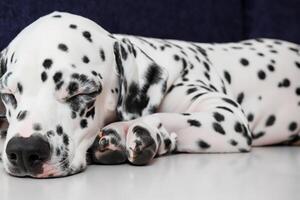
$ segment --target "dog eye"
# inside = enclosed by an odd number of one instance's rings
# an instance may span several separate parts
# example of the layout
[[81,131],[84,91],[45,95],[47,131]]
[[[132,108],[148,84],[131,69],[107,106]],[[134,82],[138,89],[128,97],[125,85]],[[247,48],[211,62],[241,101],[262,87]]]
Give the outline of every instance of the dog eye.
[[95,97],[99,95],[101,91],[99,90],[96,91],[87,93],[80,93],[66,98],[66,101],[71,101],[77,99],[81,99],[85,101],[89,101],[94,99]]

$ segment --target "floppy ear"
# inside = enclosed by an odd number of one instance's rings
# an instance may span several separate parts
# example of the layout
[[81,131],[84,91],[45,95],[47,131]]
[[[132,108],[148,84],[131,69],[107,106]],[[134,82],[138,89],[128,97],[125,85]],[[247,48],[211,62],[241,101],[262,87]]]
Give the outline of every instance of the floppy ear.
[[152,60],[147,54],[137,47],[132,44],[128,39],[122,39],[122,41],[116,41],[114,44],[114,49],[116,68],[119,78],[119,87],[120,89],[117,107],[118,118],[121,120],[129,120],[156,112],[166,91],[166,87],[168,76],[167,71]]
[[0,79],[3,75],[7,70],[7,58],[6,56],[7,52],[7,48],[5,49],[4,50],[0,52]]

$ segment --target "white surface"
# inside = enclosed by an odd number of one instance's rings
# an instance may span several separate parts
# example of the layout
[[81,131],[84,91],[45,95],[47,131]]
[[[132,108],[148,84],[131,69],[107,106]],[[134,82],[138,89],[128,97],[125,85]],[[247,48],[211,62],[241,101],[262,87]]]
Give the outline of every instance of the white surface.
[[268,147],[266,148],[257,148],[253,149],[252,153],[236,154],[182,154],[163,157],[158,159],[150,166],[140,167],[131,166],[126,164],[113,166],[89,166],[85,172],[72,176],[63,178],[38,180],[38,179],[12,177],[6,174],[3,169],[2,162],[0,166],[0,200],[33,200],[37,199],[42,200],[69,200],[85,200],[90,199],[107,200],[114,199],[118,200],[129,199],[147,199],[151,200],[166,199],[177,200],[175,199],[186,200],[194,199],[201,200],[219,199],[242,200],[254,199],[257,200],[280,200],[300,200],[300,147]]

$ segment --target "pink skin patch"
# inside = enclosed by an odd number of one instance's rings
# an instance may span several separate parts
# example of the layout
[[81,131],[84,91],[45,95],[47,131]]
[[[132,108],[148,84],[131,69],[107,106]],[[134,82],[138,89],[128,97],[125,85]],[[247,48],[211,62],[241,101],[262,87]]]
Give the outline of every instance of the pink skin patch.
[[46,178],[50,176],[59,176],[59,171],[52,165],[47,164],[43,164],[43,173],[36,176],[39,178]]
[[26,123],[21,126],[19,130],[20,130],[20,136],[25,138],[30,137],[33,132],[32,125],[33,123],[30,121],[26,121]]

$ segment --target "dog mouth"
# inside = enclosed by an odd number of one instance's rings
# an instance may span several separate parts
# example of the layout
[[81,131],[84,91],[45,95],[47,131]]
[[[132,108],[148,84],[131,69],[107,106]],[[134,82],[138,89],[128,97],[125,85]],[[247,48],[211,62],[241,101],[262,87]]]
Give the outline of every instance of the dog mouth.
[[49,178],[65,176],[72,174],[72,170],[70,169],[63,169],[65,164],[66,163],[62,163],[52,164],[50,162],[46,162],[33,169],[29,170],[26,169],[22,169],[19,167],[14,166],[10,164],[9,165],[7,168],[7,172],[11,175],[17,177],[21,177],[40,178]]

